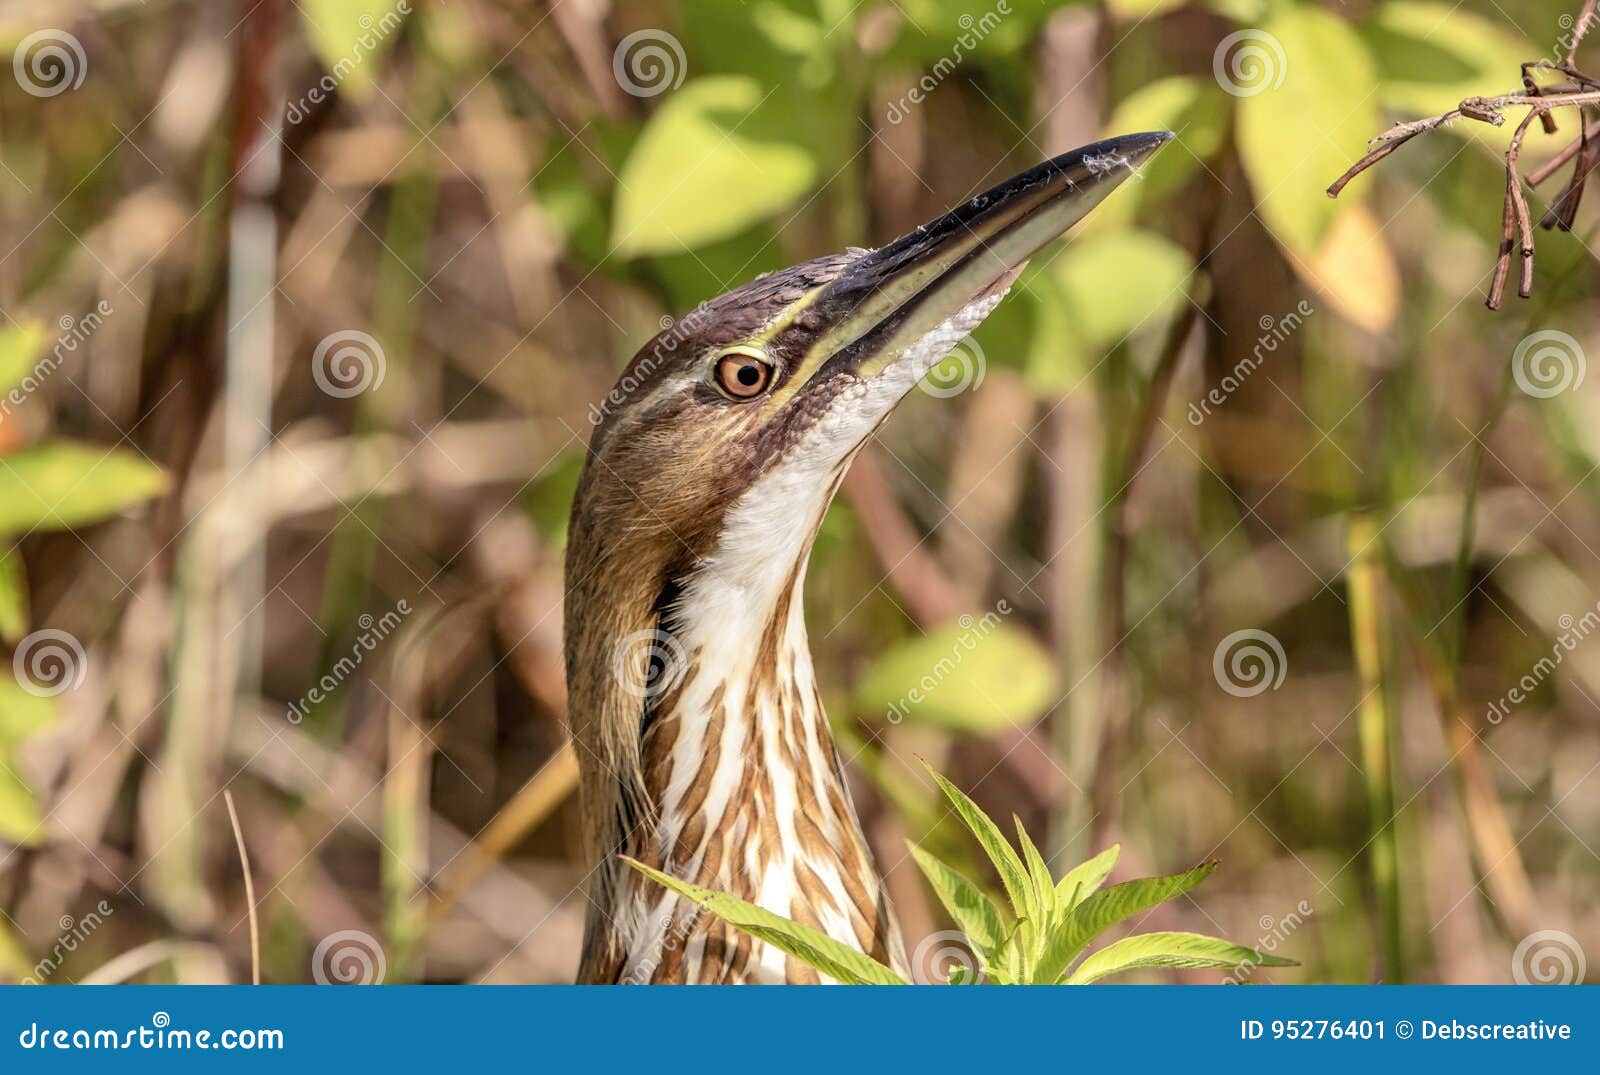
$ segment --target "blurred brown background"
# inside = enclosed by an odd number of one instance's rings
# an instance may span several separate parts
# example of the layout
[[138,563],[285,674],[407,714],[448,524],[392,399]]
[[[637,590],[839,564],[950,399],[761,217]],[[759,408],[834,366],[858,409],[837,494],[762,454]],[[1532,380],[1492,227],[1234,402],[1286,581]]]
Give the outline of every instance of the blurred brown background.
[[[941,820],[916,755],[932,760],[996,815],[1016,811],[1061,869],[1119,840],[1125,877],[1222,859],[1215,879],[1144,926],[1213,932],[1301,960],[1280,982],[1576,980],[1600,950],[1600,481],[1600,387],[1583,370],[1600,347],[1593,205],[1572,234],[1540,233],[1534,298],[1493,315],[1481,305],[1499,236],[1506,132],[1462,123],[1418,141],[1331,202],[1322,191],[1384,126],[1517,86],[1519,61],[1563,56],[1577,2],[786,0],[612,3],[601,0],[16,0],[0,27],[0,339],[0,724],[0,980],[248,981],[247,897],[223,791],[234,797],[252,868],[265,981],[565,981],[574,970],[584,903],[560,658],[561,554],[567,507],[594,412],[626,359],[670,318],[760,272],[849,245],[877,245],[1036,160],[1111,132],[1172,128],[1180,138],[1076,235],[1040,256],[1005,305],[909,402],[855,469],[814,553],[808,611],[819,676],[910,943],[948,927],[903,850]],[[1529,138],[1530,169],[1576,136],[1573,114]],[[972,854],[948,822],[929,838],[953,858]]]

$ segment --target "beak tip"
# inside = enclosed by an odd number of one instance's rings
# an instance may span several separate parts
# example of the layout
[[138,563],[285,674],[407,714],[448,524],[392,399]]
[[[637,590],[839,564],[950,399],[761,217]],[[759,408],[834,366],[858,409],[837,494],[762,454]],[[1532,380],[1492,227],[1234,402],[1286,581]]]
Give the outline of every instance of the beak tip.
[[1175,138],[1174,131],[1160,130],[1123,136],[1111,139],[1108,144],[1139,161],[1145,160],[1168,142]]

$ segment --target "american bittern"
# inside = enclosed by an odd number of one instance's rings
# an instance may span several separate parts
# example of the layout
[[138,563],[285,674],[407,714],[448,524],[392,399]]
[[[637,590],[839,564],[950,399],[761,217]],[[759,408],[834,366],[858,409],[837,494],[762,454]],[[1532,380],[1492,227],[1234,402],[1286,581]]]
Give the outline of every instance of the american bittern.
[[807,559],[820,522],[854,455],[910,389],[996,306],[1029,257],[1087,213],[1171,135],[1126,136],[1070,152],[1030,169],[876,251],[854,250],[793,265],[711,300],[643,346],[606,400],[576,496],[569,533],[565,617],[570,708],[580,764],[587,841],[595,858],[579,981],[687,982],[816,981],[816,972],[709,917],[620,864],[621,854],[795,918],[904,971],[900,935],[857,819],[814,681],[800,597]]

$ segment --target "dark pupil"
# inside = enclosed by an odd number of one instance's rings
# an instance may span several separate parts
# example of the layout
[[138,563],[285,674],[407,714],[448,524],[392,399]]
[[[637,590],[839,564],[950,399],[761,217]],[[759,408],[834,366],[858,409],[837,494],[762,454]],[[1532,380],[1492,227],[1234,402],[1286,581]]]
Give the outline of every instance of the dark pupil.
[[753,387],[760,381],[760,372],[753,362],[740,367],[736,373],[736,377],[740,384],[747,387]]

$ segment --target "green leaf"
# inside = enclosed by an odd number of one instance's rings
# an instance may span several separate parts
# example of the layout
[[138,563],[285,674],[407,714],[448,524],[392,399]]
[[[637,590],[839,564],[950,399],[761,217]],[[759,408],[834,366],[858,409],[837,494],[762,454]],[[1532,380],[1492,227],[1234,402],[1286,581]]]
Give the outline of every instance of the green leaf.
[[782,138],[774,117],[760,113],[767,95],[755,79],[741,76],[717,76],[691,80],[665,101],[649,120],[622,168],[613,214],[612,246],[621,257],[678,252],[735,234],[797,201],[812,188],[817,170],[809,151]]
[[1159,15],[1182,5],[1189,0],[1108,0],[1108,9],[1114,14],[1123,19],[1139,20]]
[[997,962],[997,956],[1007,937],[1007,929],[999,908],[989,897],[963,875],[915,843],[907,841],[915,860],[948,913],[967,938],[987,970]]
[[14,534],[36,529],[67,529],[105,519],[132,505],[160,494],[167,487],[163,471],[134,452],[66,442],[54,442],[0,457],[0,535]]
[[1032,898],[1030,882],[1022,862],[993,821],[964,793],[924,762],[927,769],[993,863],[1018,918],[1037,918],[1037,909]]
[[1013,814],[1014,824],[1033,891],[1036,904],[1040,910],[1041,924],[1047,922],[1056,908],[1055,888],[1047,864],[1028,834],[1020,818]]
[[1048,653],[1024,630],[999,622],[994,612],[977,621],[969,616],[931,631],[892,646],[873,663],[857,685],[855,699],[858,710],[896,720],[905,717],[920,723],[981,735],[1035,721],[1059,694],[1058,673]]
[[1062,901],[1071,896],[1074,889],[1081,887],[1076,900],[1082,900],[1098,890],[1115,865],[1120,853],[1120,844],[1115,844],[1089,860],[1075,867],[1062,877],[1056,885],[1058,901]]
[[392,0],[298,0],[296,7],[300,10],[307,38],[324,69],[339,82],[340,88],[361,97],[369,96],[376,77],[375,61],[390,46],[404,22],[404,15]]
[[42,840],[41,817],[33,791],[23,780],[8,759],[0,755],[0,840],[28,847]]
[[1345,18],[1303,1],[1278,5],[1260,28],[1219,59],[1239,99],[1237,141],[1244,166],[1255,192],[1259,216],[1281,244],[1304,255],[1316,250],[1337,208],[1324,189],[1365,152],[1368,140],[1380,129],[1376,67],[1363,41]]
[[11,750],[44,728],[54,718],[56,711],[54,702],[49,697],[41,697],[26,691],[8,674],[0,677],[0,760],[7,759]]
[[[0,397],[19,387],[33,370],[39,352],[45,341],[43,330],[36,322],[24,322],[19,324],[0,327]],[[4,418],[4,410],[9,408],[8,400],[0,412],[0,418]]]
[[1124,938],[1087,957],[1067,980],[1067,984],[1078,985],[1087,984],[1105,977],[1144,967],[1209,968],[1228,968],[1246,964],[1273,966],[1295,966],[1296,962],[1268,955],[1216,938],[1186,932],[1159,932]]
[[710,911],[729,924],[801,961],[844,984],[865,985],[900,985],[907,984],[892,971],[858,951],[811,928],[734,897],[679,880],[623,855],[624,861],[649,878]]
[[26,574],[20,553],[15,548],[8,551],[0,551],[0,639],[14,646],[28,631],[29,615],[29,605]]
[[1077,953],[1112,925],[1183,894],[1197,885],[1215,870],[1217,863],[1213,860],[1183,874],[1165,877],[1141,879],[1118,884],[1080,900],[1073,912],[1059,929],[1053,931],[1046,943],[1047,956],[1039,962],[1037,982],[1052,983],[1057,981]]
[[1162,327],[1167,312],[1183,302],[1193,267],[1192,258],[1181,247],[1154,233],[1130,230],[1086,237],[1069,245],[1052,268],[1062,287],[1075,335],[1090,347],[1097,349],[1115,345],[1137,330]]

